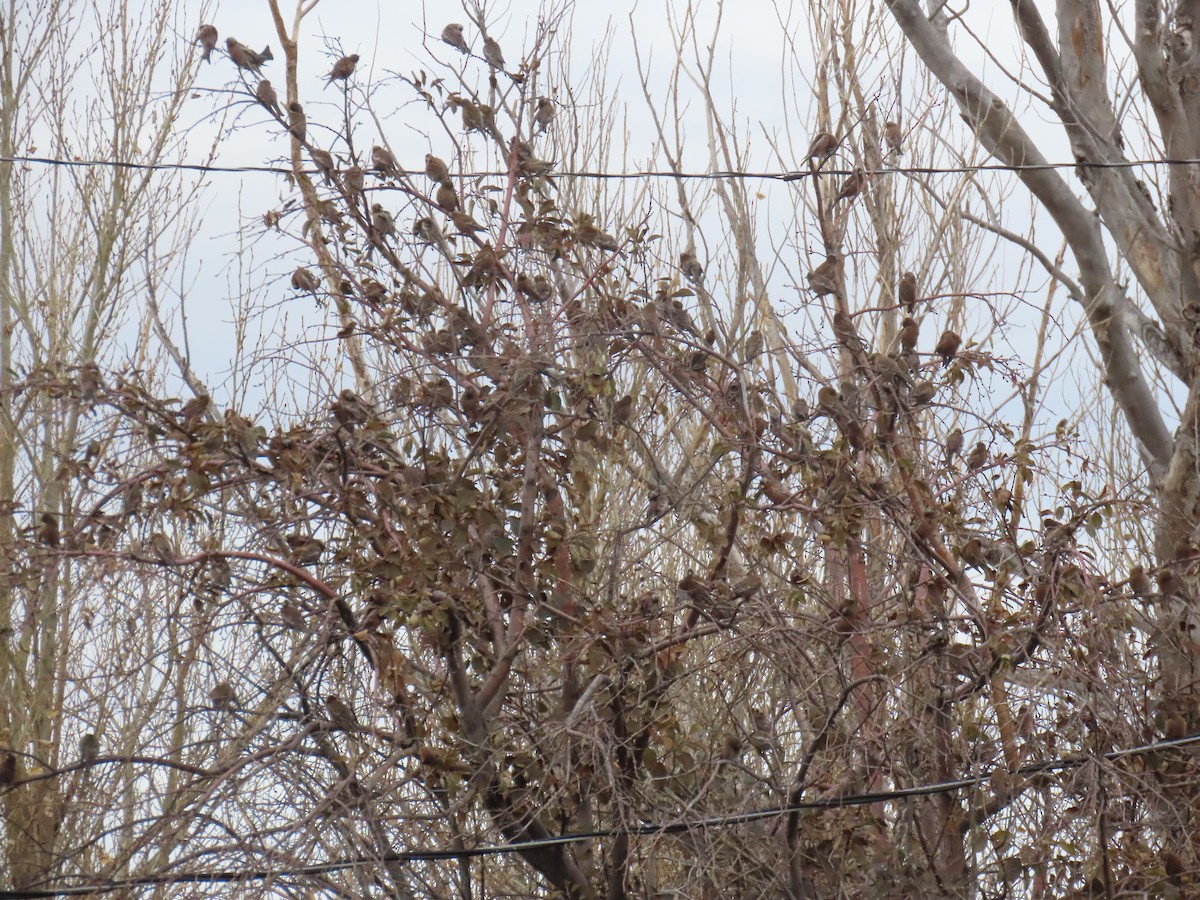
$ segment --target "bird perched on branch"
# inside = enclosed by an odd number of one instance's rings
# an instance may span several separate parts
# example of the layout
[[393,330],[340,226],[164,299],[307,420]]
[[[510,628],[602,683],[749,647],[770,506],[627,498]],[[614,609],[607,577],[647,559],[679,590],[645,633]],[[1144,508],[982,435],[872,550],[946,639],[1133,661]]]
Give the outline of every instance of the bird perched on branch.
[[278,95],[268,79],[262,79],[257,86],[255,94],[257,100],[262,106],[277,117],[282,119],[282,110],[278,102]]
[[220,681],[210,692],[209,697],[214,707],[218,709],[228,710],[240,705],[236,694],[229,681]]
[[491,67],[504,70],[505,62],[499,43],[489,36],[485,38],[483,46],[483,56],[485,60]]
[[447,213],[452,213],[459,208],[459,200],[452,183],[448,180],[443,180],[440,184],[435,194],[435,202],[437,206]]
[[372,215],[371,221],[375,234],[381,239],[395,235],[395,226],[394,219],[390,212],[384,209],[381,204],[376,203],[372,205],[371,211]]
[[553,101],[549,97],[539,97],[535,112],[535,123],[539,131],[545,131],[549,126],[557,114],[557,109]]
[[326,695],[325,701],[326,709],[333,724],[344,730],[351,731],[358,731],[362,727],[352,709],[335,694]]
[[944,462],[946,466],[950,465],[956,455],[961,451],[964,444],[964,436],[961,428],[955,428],[946,439],[944,450],[945,451]]
[[310,148],[310,156],[314,164],[326,183],[332,183],[334,173],[336,166],[332,156],[329,152],[319,148]]
[[847,178],[843,183],[833,202],[836,204],[842,200],[851,200],[858,196],[866,185],[868,180],[866,174],[862,168],[856,167],[852,175]]
[[56,517],[52,514],[47,512],[42,514],[39,520],[41,524],[37,530],[37,537],[38,541],[46,546],[55,547],[59,546],[60,540],[60,533],[58,523]]
[[680,254],[679,264],[681,271],[688,280],[694,282],[699,282],[703,280],[704,275],[704,271],[703,267],[698,260],[696,254],[690,250],[686,250]]
[[463,25],[456,23],[450,23],[445,26],[441,33],[441,40],[451,46],[465,54],[470,54],[470,49],[465,39]]
[[919,337],[919,326],[915,319],[910,316],[903,319],[899,335],[900,344],[903,352],[907,353],[915,350]]
[[288,104],[288,132],[302,144],[306,143],[306,117],[302,107],[298,102],[293,101]]
[[955,357],[962,343],[961,337],[954,331],[947,329],[943,333],[935,347],[935,353],[941,356],[944,366],[949,366]]
[[809,162],[818,161],[824,162],[834,155],[840,143],[839,139],[829,132],[819,132],[813,138],[806,157]]
[[256,52],[239,42],[231,36],[226,39],[227,50],[230,57],[238,68],[259,73],[263,64],[274,58],[268,45],[260,52]]
[[917,280],[915,274],[911,272],[905,272],[900,279],[899,288],[899,297],[900,303],[906,314],[910,316],[914,313],[917,300]]
[[840,256],[834,254],[826,257],[825,261],[808,273],[808,282],[810,290],[814,291],[818,297],[840,293],[843,270],[843,262]]
[[988,457],[988,452],[986,444],[978,441],[969,454],[966,460],[968,471],[976,471],[982,468],[986,464]]
[[301,266],[294,270],[291,277],[291,287],[296,290],[302,292],[312,292],[317,290],[320,285],[320,281],[317,275],[305,267]]
[[425,157],[425,174],[431,181],[440,182],[446,181],[449,177],[449,170],[447,164],[440,158],[428,152]]
[[94,733],[87,733],[82,738],[80,742],[80,759],[82,764],[86,765],[90,765],[97,759],[99,752],[99,741],[97,737]]
[[362,168],[356,164],[348,167],[343,173],[343,179],[346,190],[353,195],[359,195],[363,192],[365,185],[365,174]]
[[350,54],[339,59],[334,65],[328,76],[326,88],[335,81],[339,81],[346,82],[353,73],[360,58],[358,54]]
[[384,175],[393,177],[398,175],[399,170],[394,156],[391,151],[384,147],[376,145],[372,147],[371,154],[371,168]]
[[203,48],[201,59],[211,64],[211,54],[217,45],[218,37],[218,32],[215,26],[208,24],[202,24],[199,28],[196,35],[195,42],[200,44]]
[[898,156],[902,155],[903,151],[901,147],[902,139],[902,134],[901,129],[898,123],[893,121],[887,121],[884,127],[884,137],[889,150]]

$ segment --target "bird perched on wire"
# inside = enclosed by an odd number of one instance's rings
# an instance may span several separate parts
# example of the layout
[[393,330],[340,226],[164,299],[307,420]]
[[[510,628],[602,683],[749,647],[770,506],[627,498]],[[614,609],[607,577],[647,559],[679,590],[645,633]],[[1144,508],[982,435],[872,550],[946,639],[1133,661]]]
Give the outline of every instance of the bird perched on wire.
[[351,731],[358,731],[361,727],[353,710],[336,695],[330,694],[325,697],[326,709],[333,724],[344,730]]
[[353,73],[360,58],[358,54],[350,54],[339,59],[334,65],[327,78],[326,88],[335,81],[347,82],[349,78]]
[[470,49],[465,39],[463,25],[456,23],[450,23],[445,26],[441,33],[441,40],[451,46],[465,54],[470,54]]
[[535,111],[535,123],[539,131],[545,131],[549,126],[557,114],[557,109],[554,101],[547,97],[539,97]]
[[831,254],[813,270],[807,274],[809,287],[819,297],[840,292],[843,272],[843,262],[841,257],[836,254]]
[[943,333],[935,347],[935,353],[941,356],[944,366],[949,366],[955,357],[962,343],[961,337],[954,330],[947,329]]
[[282,119],[282,110],[279,104],[277,94],[269,80],[263,78],[257,85],[255,93],[256,98],[262,106],[277,117]]
[[428,152],[425,157],[425,173],[428,178],[435,182],[441,182],[446,181],[449,177],[449,170],[447,164],[440,158]]
[[853,173],[843,183],[833,202],[836,203],[842,200],[851,200],[858,196],[867,184],[867,176],[862,168],[856,167]]
[[489,36],[485,38],[483,46],[483,56],[485,60],[491,67],[504,70],[505,62],[499,43]]
[[906,314],[910,316],[914,313],[917,300],[917,280],[915,274],[911,272],[905,272],[901,277],[899,285],[899,301]]
[[274,58],[268,45],[260,52],[256,52],[239,42],[231,36],[226,39],[227,50],[230,57],[238,68],[259,73],[263,64]]
[[816,134],[813,138],[806,157],[809,162],[817,161],[824,162],[834,155],[840,143],[839,139],[830,133],[822,131]]
[[288,132],[302,144],[306,143],[306,117],[302,107],[298,102],[293,101],[288,104]]
[[217,45],[218,37],[218,32],[215,26],[208,24],[200,24],[195,41],[203,47],[201,59],[211,64],[211,54]]
[[901,129],[898,123],[893,121],[887,121],[884,127],[884,137],[889,150],[897,156],[903,155],[902,145],[902,134]]
[[399,170],[394,156],[391,151],[384,147],[375,144],[371,151],[371,168],[384,175],[393,177],[398,175]]
[[683,274],[689,281],[696,282],[702,281],[704,276],[704,271],[703,267],[698,260],[696,254],[690,250],[685,250],[680,254],[679,267]]

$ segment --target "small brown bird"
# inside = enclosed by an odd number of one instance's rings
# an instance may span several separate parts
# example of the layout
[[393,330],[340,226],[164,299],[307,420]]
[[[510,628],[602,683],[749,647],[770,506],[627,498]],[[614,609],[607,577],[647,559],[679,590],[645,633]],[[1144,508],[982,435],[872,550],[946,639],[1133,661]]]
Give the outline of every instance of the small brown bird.
[[693,251],[688,250],[681,253],[679,260],[679,266],[683,274],[689,281],[696,282],[702,281],[704,276],[704,270]]
[[352,194],[357,195],[363,192],[365,185],[365,174],[363,169],[355,163],[343,171],[343,179],[346,190]]
[[463,25],[456,23],[451,23],[446,25],[442,31],[441,36],[442,41],[466,54],[470,54],[470,49],[465,39]]
[[902,139],[902,134],[901,129],[898,123],[893,121],[887,121],[884,127],[884,137],[889,150],[898,156],[902,155],[903,151],[901,147]]
[[52,514],[47,512],[42,514],[40,517],[41,526],[37,529],[37,538],[40,543],[52,547],[58,547],[60,542],[60,533],[58,523],[56,517]]
[[306,143],[306,117],[302,107],[298,102],[292,101],[288,106],[288,132],[302,144]]
[[80,368],[79,377],[80,389],[84,400],[90,403],[94,401],[99,391],[103,386],[103,379],[98,365],[93,361],[89,361]]
[[319,148],[310,148],[310,157],[327,184],[333,182],[333,177],[336,166],[335,162],[332,156],[329,152]]
[[320,278],[306,267],[299,267],[292,272],[291,281],[291,287],[295,290],[302,292],[315,292],[320,286]]
[[428,178],[435,182],[441,182],[446,181],[449,177],[449,170],[447,164],[440,158],[428,152],[425,157],[425,173]]
[[809,162],[816,160],[825,161],[834,155],[840,143],[839,139],[829,132],[819,132],[813,138],[808,151],[807,158]]
[[464,235],[472,235],[486,230],[465,210],[457,210],[451,214],[451,219],[458,233]]
[[841,310],[836,310],[832,318],[832,328],[834,335],[838,342],[852,351],[862,349],[865,345],[858,333],[852,318],[846,313]]
[[576,236],[580,244],[594,246],[607,251],[616,251],[620,246],[616,238],[599,228],[589,219],[584,218],[578,225],[576,229]]
[[532,290],[529,292],[532,299],[542,302],[546,302],[552,298],[554,293],[554,288],[550,281],[543,274],[538,274],[533,277]]
[[904,272],[900,280],[899,287],[899,301],[904,310],[907,315],[912,316],[915,310],[915,306],[917,301],[917,280],[915,274],[911,272]]
[[201,44],[203,50],[201,59],[211,64],[211,54],[217,45],[218,37],[218,32],[215,26],[208,24],[202,24],[199,28],[194,42]]
[[268,79],[262,79],[257,86],[255,94],[258,101],[262,106],[277,117],[282,119],[282,110],[278,102],[278,95]]
[[988,453],[987,446],[982,442],[977,442],[970,452],[967,458],[967,467],[969,471],[976,471],[982,468],[986,463],[988,459]]
[[483,56],[486,62],[493,68],[504,69],[505,62],[499,43],[489,36],[485,38],[483,46]]
[[839,294],[841,290],[843,263],[841,257],[834,255],[830,255],[813,270],[807,274],[809,287],[819,297],[831,294]]
[[442,238],[441,232],[433,218],[429,217],[420,217],[414,221],[413,233],[417,238],[426,243],[433,244],[439,243]]
[[539,131],[545,131],[549,126],[557,114],[557,109],[555,104],[549,97],[539,97],[535,112],[535,123]]
[[1188,730],[1186,720],[1177,712],[1173,712],[1166,720],[1164,728],[1164,737],[1168,740],[1179,740],[1187,736]]
[[358,731],[361,727],[352,709],[336,695],[330,694],[325,697],[326,708],[332,722],[341,729],[349,731]]
[[82,764],[87,765],[94,763],[98,756],[99,752],[99,741],[97,737],[94,733],[87,733],[82,738],[80,744],[80,759]]
[[387,176],[396,176],[399,170],[394,156],[391,151],[384,147],[376,145],[372,147],[371,156],[371,167],[376,171]]
[[946,439],[944,450],[945,450],[944,465],[949,466],[957,454],[962,450],[964,443],[963,431],[959,428],[955,428]]
[[763,754],[772,749],[774,745],[773,729],[769,720],[763,712],[757,709],[752,711],[752,729],[747,736],[747,741],[754,749]]
[[930,381],[923,379],[914,383],[909,396],[910,402],[915,405],[923,405],[931,401],[936,393],[936,386]]
[[0,754],[0,787],[6,787],[15,783],[17,779],[17,758],[15,754],[10,751]]
[[295,630],[306,630],[307,624],[304,614],[295,606],[289,602],[285,602],[282,607],[281,612],[281,619],[284,625]]
[[447,213],[451,213],[459,208],[459,200],[452,184],[449,180],[443,180],[440,184],[435,194],[435,202],[437,206]]
[[209,696],[213,706],[217,709],[230,710],[240,705],[236,694],[229,681],[221,681],[211,690]]
[[913,351],[917,344],[919,337],[919,326],[915,319],[911,317],[907,317],[903,319],[899,335],[900,344],[903,352],[907,353]]
[[325,89],[336,80],[345,83],[353,73],[360,58],[358,54],[352,54],[340,58],[334,65],[328,76]]
[[393,216],[383,208],[381,204],[376,203],[372,205],[372,225],[376,234],[380,237],[384,238],[395,235],[395,225]]
[[238,68],[258,73],[264,63],[274,58],[268,45],[260,52],[256,52],[239,42],[231,36],[226,39],[227,50],[230,57]]
[[935,353],[941,356],[944,366],[949,366],[955,357],[962,343],[961,338],[958,334],[948,329],[943,332],[935,347]]
[[1128,586],[1132,594],[1139,599],[1144,599],[1150,597],[1154,592],[1153,585],[1149,576],[1142,565],[1136,565],[1131,567],[1127,581]]
[[866,185],[868,179],[866,174],[862,168],[856,167],[852,175],[847,178],[841,186],[839,191],[834,200],[835,204],[843,199],[850,200],[858,196]]

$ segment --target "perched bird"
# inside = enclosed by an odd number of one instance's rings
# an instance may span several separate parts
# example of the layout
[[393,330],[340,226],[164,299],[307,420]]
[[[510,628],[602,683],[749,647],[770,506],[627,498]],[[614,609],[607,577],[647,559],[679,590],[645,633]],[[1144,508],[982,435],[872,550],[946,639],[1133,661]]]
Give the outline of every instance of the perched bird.
[[856,167],[852,175],[847,178],[842,184],[839,191],[833,202],[836,203],[844,199],[851,200],[859,195],[867,183],[867,176],[862,168]]
[[615,238],[596,226],[589,220],[585,219],[576,227],[576,237],[581,244],[592,246],[608,251],[615,251],[619,249],[619,244]]
[[89,361],[80,368],[79,379],[80,389],[84,400],[90,403],[95,400],[97,394],[103,386],[103,381],[99,367],[94,361]]
[[302,144],[306,143],[306,117],[302,107],[297,101],[291,101],[288,106],[288,132]]
[[312,292],[317,290],[320,286],[320,281],[317,275],[305,267],[299,267],[292,272],[291,281],[291,287],[296,290],[302,292]]
[[386,238],[395,234],[395,225],[393,216],[383,208],[381,204],[376,203],[372,205],[372,225],[375,232],[380,238]]
[[37,530],[37,538],[40,543],[52,547],[58,547],[60,542],[60,533],[58,523],[56,517],[52,514],[47,512],[42,514],[40,517],[41,524]]
[[911,272],[905,272],[900,279],[899,288],[899,297],[900,303],[906,314],[910,316],[914,313],[917,300],[917,282],[915,274]]
[[434,219],[430,217],[420,217],[414,221],[413,234],[420,240],[426,243],[432,244],[436,244],[441,241],[443,236]]
[[451,46],[459,50],[463,53],[469,53],[470,49],[465,39],[463,25],[456,23],[451,23],[445,26],[441,34],[441,40]]
[[544,303],[553,297],[554,289],[550,281],[543,274],[536,274],[533,279],[530,295],[533,299]]
[[0,756],[0,787],[4,787],[9,786],[15,783],[17,779],[17,758],[15,754],[9,751]]
[[203,50],[201,59],[211,64],[211,54],[217,45],[218,37],[218,32],[215,26],[208,24],[202,24],[199,28],[194,42],[201,44]]
[[358,424],[368,421],[372,413],[371,406],[352,390],[347,388],[342,390],[337,398],[330,407],[335,419],[342,425],[349,425]]
[[747,738],[747,742],[757,751],[764,754],[774,746],[773,729],[770,721],[762,711],[755,709],[752,713],[752,729]]
[[355,163],[343,171],[343,179],[346,190],[352,194],[357,195],[363,192],[365,185],[365,174],[362,168]]
[[492,37],[485,37],[483,48],[483,56],[486,62],[493,68],[503,69],[505,65],[505,61],[499,44]]
[[468,236],[485,230],[469,213],[464,210],[457,210],[451,214],[451,219],[458,233]]
[[931,401],[936,393],[936,387],[931,381],[924,379],[914,382],[908,398],[913,405],[923,405]]
[[340,58],[334,65],[328,76],[326,88],[335,81],[339,81],[346,82],[355,70],[359,57],[357,53]]
[[396,176],[399,171],[395,158],[391,151],[384,147],[376,145],[372,147],[371,156],[371,167],[376,171],[388,176]]
[[535,123],[539,131],[545,131],[549,126],[557,114],[557,109],[555,104],[550,98],[542,96],[538,100],[535,112]]
[[449,177],[449,170],[447,164],[440,158],[428,152],[425,157],[425,174],[431,181],[438,182],[446,181]]
[[944,366],[949,366],[955,357],[962,343],[961,338],[958,334],[951,330],[947,329],[943,333],[935,347],[935,353],[942,357]]
[[835,254],[829,256],[813,270],[808,273],[808,282],[810,290],[814,291],[818,297],[840,293],[841,288],[843,265],[842,258]]
[[437,206],[447,213],[451,213],[459,208],[459,200],[452,184],[449,180],[443,180],[438,187],[434,198]]
[[945,454],[945,465],[948,467],[956,455],[962,450],[964,443],[963,431],[959,428],[955,428],[947,438],[944,446]]
[[83,765],[90,765],[95,761],[99,753],[99,741],[97,737],[94,733],[87,733],[82,738],[80,744],[80,759]]
[[282,607],[281,612],[281,619],[284,625],[295,630],[306,630],[307,624],[306,620],[302,612],[295,606],[289,602],[285,602]]
[[361,727],[352,709],[336,695],[330,694],[325,697],[326,709],[332,722],[341,729],[351,731],[358,731]]
[[323,177],[326,183],[332,183],[333,179],[333,175],[336,167],[332,156],[329,152],[319,148],[310,148],[310,156],[317,169]]
[[704,270],[693,251],[687,250],[681,253],[679,260],[679,266],[683,274],[689,281],[696,282],[702,281],[704,274]]
[[258,84],[255,92],[256,98],[261,105],[277,117],[282,119],[282,110],[278,102],[278,98],[277,94],[269,80],[263,78]]
[[988,452],[986,444],[982,442],[977,442],[968,455],[966,460],[968,470],[975,471],[981,468],[986,464],[988,457]]
[[917,344],[919,337],[919,326],[915,319],[910,316],[903,319],[899,335],[900,344],[902,349],[905,353],[913,351]]
[[264,63],[274,58],[269,47],[264,47],[263,51],[257,53],[230,36],[226,41],[227,50],[232,60],[239,69],[247,70],[258,73]]
[[239,705],[239,701],[235,692],[231,685],[228,681],[221,681],[211,690],[209,696],[214,708],[227,710],[232,709]]
[[838,342],[853,352],[862,349],[865,345],[858,333],[853,321],[849,315],[841,310],[836,310],[832,318],[832,328],[834,335]]
[[[324,542],[314,537],[301,533],[293,533],[285,536],[284,540],[287,545],[293,561],[299,565],[306,566],[313,565],[319,562],[326,546]],[[356,394],[353,400],[358,401]]]
[[1153,585],[1149,576],[1141,565],[1136,565],[1131,567],[1127,581],[1128,586],[1132,594],[1136,597],[1142,599],[1150,597],[1154,592]]
[[811,162],[815,160],[825,161],[831,157],[836,151],[840,142],[838,138],[828,132],[819,132],[813,138],[808,151],[807,160]]
[[893,121],[887,121],[884,127],[884,137],[889,150],[899,156],[904,153],[901,147],[902,135],[901,129],[898,123]]

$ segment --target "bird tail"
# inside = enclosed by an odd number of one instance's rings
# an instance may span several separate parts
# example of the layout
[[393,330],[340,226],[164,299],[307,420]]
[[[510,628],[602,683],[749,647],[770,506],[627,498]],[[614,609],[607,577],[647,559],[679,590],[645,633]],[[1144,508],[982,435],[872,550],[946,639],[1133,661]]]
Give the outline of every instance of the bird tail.
[[211,48],[206,48],[202,54],[201,59],[211,64]]
[[274,60],[274,57],[268,44],[263,50],[260,55],[261,59],[264,61]]

